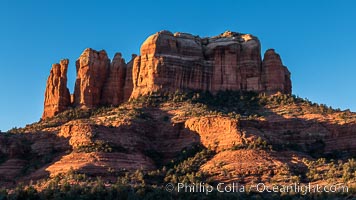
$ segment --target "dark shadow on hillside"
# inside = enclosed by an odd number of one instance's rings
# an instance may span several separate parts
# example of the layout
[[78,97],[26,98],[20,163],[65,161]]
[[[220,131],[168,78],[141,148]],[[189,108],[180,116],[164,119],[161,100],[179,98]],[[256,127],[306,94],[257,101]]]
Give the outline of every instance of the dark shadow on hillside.
[[[0,136],[1,145],[1,149],[7,160],[14,160],[23,161],[13,166],[7,166],[11,168],[4,166],[6,162],[0,164],[0,168],[3,168],[4,172],[8,178],[0,180],[2,184],[7,187],[15,186],[19,182],[27,183],[32,180],[36,180],[40,178],[45,178],[49,176],[48,172],[44,171],[46,166],[60,159],[61,156],[65,154],[66,151],[71,149],[68,143],[68,139],[61,137],[59,137],[55,134],[50,132],[40,131],[42,132],[30,133],[19,133],[15,134],[7,133]],[[16,172],[12,169],[18,170]]]

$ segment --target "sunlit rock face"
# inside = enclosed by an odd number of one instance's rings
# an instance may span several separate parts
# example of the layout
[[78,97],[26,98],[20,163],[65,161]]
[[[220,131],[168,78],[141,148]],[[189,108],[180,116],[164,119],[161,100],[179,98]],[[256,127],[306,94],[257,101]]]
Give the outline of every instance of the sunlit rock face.
[[70,104],[70,95],[69,91],[67,87],[67,73],[69,61],[68,59],[63,59],[59,63],[53,64],[47,81],[45,93],[44,107],[44,111],[42,117],[43,119],[55,116],[57,114],[67,109]]
[[77,76],[75,85],[74,96],[74,105],[78,107],[92,108],[96,107],[100,105],[103,88],[107,78],[110,65],[110,60],[104,50],[100,51],[96,51],[87,47],[81,55],[76,62],[76,68]]
[[279,92],[291,94],[290,74],[287,68],[283,66],[278,54],[271,50],[266,51],[266,57],[262,64],[260,42],[257,38],[249,34],[243,34],[228,31],[215,37],[203,38],[184,33],[172,33],[168,31],[161,31],[147,38],[141,47],[141,55],[135,58],[132,71],[133,87],[132,98],[158,91],[174,91],[178,89],[186,90],[184,89],[209,91],[215,93],[226,90],[234,90],[264,92],[269,94]]

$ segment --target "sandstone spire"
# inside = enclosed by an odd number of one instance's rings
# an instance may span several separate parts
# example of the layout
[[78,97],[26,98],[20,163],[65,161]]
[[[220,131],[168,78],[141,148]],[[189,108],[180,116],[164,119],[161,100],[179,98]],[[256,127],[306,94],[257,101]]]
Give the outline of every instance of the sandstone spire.
[[88,108],[92,108],[96,107],[100,105],[103,88],[107,78],[108,70],[110,66],[110,60],[104,50],[96,51],[90,48],[86,48],[76,62],[76,66],[77,76],[75,84],[74,97],[74,105],[78,107]]
[[274,49],[268,49],[265,53],[262,65],[263,73],[262,79],[263,85],[264,86],[263,91],[264,91],[270,94],[278,92],[287,93],[285,94],[290,94],[292,89],[290,77],[290,73],[287,67],[283,66],[281,59],[279,55],[280,54],[275,53]]
[[102,93],[101,102],[102,105],[112,105],[116,106],[123,102],[124,96],[124,89],[126,73],[126,65],[125,61],[122,57],[121,53],[116,53],[114,57],[110,66],[108,76]]
[[44,119],[55,116],[57,114],[67,109],[70,104],[70,95],[69,91],[67,87],[67,74],[69,59],[62,59],[59,64],[53,64],[48,78],[45,92],[44,111],[42,117]]

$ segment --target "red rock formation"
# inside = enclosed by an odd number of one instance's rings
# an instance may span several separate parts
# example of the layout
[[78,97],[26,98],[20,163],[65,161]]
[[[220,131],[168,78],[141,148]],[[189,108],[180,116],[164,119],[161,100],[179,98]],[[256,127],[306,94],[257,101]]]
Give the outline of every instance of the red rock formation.
[[162,31],[151,36],[145,41],[141,47],[141,55],[135,58],[133,66],[133,80],[134,88],[131,97],[135,97],[151,93],[151,92],[161,90],[172,91],[189,88],[194,89],[207,89],[208,85],[200,85],[208,82],[204,80],[210,78],[207,73],[203,73],[205,70],[202,61],[203,54],[202,50],[201,39],[188,34],[182,34],[178,33],[174,35],[167,31]]
[[85,50],[76,62],[77,77],[73,96],[69,96],[66,86],[66,77],[61,70],[67,71],[68,59],[53,69],[55,76],[51,73],[46,92],[44,118],[53,116],[64,110],[70,105],[82,108],[93,108],[104,105],[112,105],[116,106],[129,99],[159,91],[194,90],[210,91],[214,94],[223,90],[234,90],[264,92],[271,94],[279,92],[290,94],[291,90],[290,74],[287,68],[283,65],[279,55],[272,50],[267,51],[262,62],[260,53],[261,49],[259,39],[249,34],[243,34],[228,31],[215,37],[203,38],[185,33],[172,33],[168,31],[161,31],[147,38],[141,47],[141,56],[133,55],[131,61],[126,65],[120,53],[116,54],[111,64],[105,51],[96,51],[89,48]]
[[207,58],[212,61],[212,70],[213,78],[211,84],[212,86],[210,91],[214,93],[223,90],[250,90],[259,92],[261,89],[260,75],[261,77],[261,69],[260,43],[258,39],[252,35],[235,33],[228,31],[219,36],[208,39],[204,53]]
[[[262,64],[260,50],[260,43],[258,39],[252,35],[236,33],[228,31],[218,36],[209,38],[201,38],[189,34],[181,33],[177,33],[173,34],[167,31],[161,31],[147,38],[141,48],[141,55],[136,58],[133,65],[133,82],[134,86],[131,98],[157,91],[174,91],[178,89],[202,90],[214,93],[223,90],[234,90],[251,91],[273,93],[279,91],[283,93],[291,93],[290,75],[288,70],[283,66],[278,56],[276,61],[274,56],[267,52],[264,66]],[[267,68],[265,71],[263,67]]]
[[288,69],[284,66],[283,65],[280,57],[279,54],[275,53],[274,49],[270,49],[265,52],[265,53],[262,65],[263,73],[262,78],[263,86],[264,86],[263,90],[269,93],[275,93],[279,91],[280,92],[290,94],[291,92],[291,86],[290,73]]
[[74,98],[74,102],[75,106],[87,108],[92,108],[96,107],[100,105],[103,88],[107,78],[108,70],[110,66],[110,61],[105,51],[96,51],[90,48],[86,48],[82,54],[76,62],[76,66],[77,76],[75,85]]
[[231,148],[236,144],[241,144],[243,141],[243,135],[238,129],[238,122],[225,117],[195,117],[191,118],[185,122],[185,128],[186,128],[199,134],[200,138],[200,142],[207,148],[212,148],[217,151],[221,151],[223,149],[227,149]]
[[69,91],[67,87],[67,72],[69,60],[67,59],[62,59],[59,64],[53,64],[50,74],[47,81],[46,89],[45,93],[44,110],[42,117],[44,119],[55,116],[57,114],[67,109],[70,104],[70,95]]
[[110,66],[108,76],[104,87],[102,93],[101,104],[104,105],[112,105],[116,106],[123,102],[124,96],[124,89],[126,73],[126,64],[124,59],[122,58],[121,53],[116,53]]
[[60,132],[59,130],[58,136],[66,138],[70,138],[69,140],[69,144],[71,145],[73,149],[76,149],[81,146],[89,145],[93,142],[92,139],[94,137],[95,133],[93,130],[92,126],[89,124],[82,123],[75,121],[74,122],[70,122],[62,126]]

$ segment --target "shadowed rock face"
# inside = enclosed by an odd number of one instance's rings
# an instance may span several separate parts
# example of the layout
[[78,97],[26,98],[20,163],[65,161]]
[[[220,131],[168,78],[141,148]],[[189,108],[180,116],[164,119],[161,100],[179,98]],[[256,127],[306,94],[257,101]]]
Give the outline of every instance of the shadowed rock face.
[[290,71],[283,65],[279,55],[272,49],[266,51],[263,62],[261,58],[261,49],[259,39],[249,34],[243,34],[228,31],[215,37],[203,38],[185,33],[172,33],[168,31],[162,31],[148,37],[141,47],[141,56],[133,55],[131,61],[126,64],[120,53],[116,53],[111,63],[105,50],[97,51],[90,48],[85,49],[76,62],[76,70],[77,74],[74,93],[71,97],[66,86],[66,73],[68,66],[68,60],[63,60],[63,63],[54,65],[48,80],[45,95],[45,108],[42,119],[52,117],[71,106],[90,109],[105,105],[111,105],[116,106],[129,99],[159,91],[194,90],[208,91],[214,94],[220,91],[230,90],[237,91],[252,91],[273,94],[279,92],[289,94],[291,93]]
[[42,117],[44,119],[55,115],[67,109],[70,104],[70,95],[69,91],[67,87],[67,72],[69,60],[67,59],[62,59],[59,64],[53,64],[50,74],[47,81],[46,89],[45,93],[44,110]]
[[270,93],[275,93],[279,91],[283,93],[290,94],[291,92],[291,86],[290,73],[287,68],[288,67],[283,66],[280,56],[272,49],[268,49],[265,54],[262,65],[263,72],[262,75],[262,81],[264,88],[264,90],[269,92]]
[[126,68],[126,72],[124,88],[124,96],[123,100],[125,101],[129,100],[130,97],[133,89],[132,70],[134,62],[134,61],[137,56],[136,54],[132,54],[132,58],[131,61],[128,62]]

